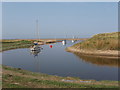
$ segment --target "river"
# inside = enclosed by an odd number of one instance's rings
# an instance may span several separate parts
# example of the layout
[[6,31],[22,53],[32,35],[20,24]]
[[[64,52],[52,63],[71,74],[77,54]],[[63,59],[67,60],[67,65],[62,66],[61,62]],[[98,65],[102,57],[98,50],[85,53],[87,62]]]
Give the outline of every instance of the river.
[[[10,50],[2,52],[2,64],[5,65],[23,69],[35,72],[43,73],[51,75],[63,76],[78,77],[82,79],[86,79],[103,80],[118,80],[118,60],[114,59],[110,59],[100,58],[88,56],[84,56],[77,53],[73,53],[67,52],[66,53],[65,48],[71,46],[76,43],[72,43],[71,41],[67,41],[67,43],[64,47],[61,42],[60,42],[53,44],[49,44],[53,46],[54,47],[50,48],[49,45],[42,45],[43,49],[42,51],[38,53],[34,52],[30,52],[30,49],[28,48],[18,49]],[[78,42],[80,42],[79,40]]]

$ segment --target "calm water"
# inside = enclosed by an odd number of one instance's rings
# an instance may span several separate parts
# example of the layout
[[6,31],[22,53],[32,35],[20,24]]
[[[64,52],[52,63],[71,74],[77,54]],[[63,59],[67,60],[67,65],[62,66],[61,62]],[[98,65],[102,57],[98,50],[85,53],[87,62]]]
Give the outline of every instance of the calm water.
[[42,45],[43,49],[37,56],[36,54],[38,53],[34,52],[30,52],[29,48],[21,49],[17,49],[6,51],[5,50],[2,54],[3,58],[2,60],[3,65],[6,65],[18,68],[20,68],[31,71],[36,72],[44,73],[52,75],[65,76],[79,77],[82,79],[87,79],[104,80],[118,80],[118,60],[112,59],[98,58],[90,56],[84,56],[77,53],[72,54],[74,53],[67,52],[66,53],[65,48],[72,45],[74,44],[70,42],[72,41],[67,41],[67,45],[65,46],[62,45],[62,43],[51,44],[53,45],[53,48],[50,48],[49,45]]

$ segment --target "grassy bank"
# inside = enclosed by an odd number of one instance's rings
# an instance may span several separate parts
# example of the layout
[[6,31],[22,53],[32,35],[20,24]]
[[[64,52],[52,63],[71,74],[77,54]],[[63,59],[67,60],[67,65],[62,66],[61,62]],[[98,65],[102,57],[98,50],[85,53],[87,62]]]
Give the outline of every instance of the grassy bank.
[[33,41],[27,40],[2,40],[1,43],[0,47],[0,51],[3,51],[12,49],[23,48],[27,48],[31,46],[32,44],[33,46]]
[[94,35],[93,37],[82,42],[76,44],[72,46],[67,48],[68,51],[79,52],[89,54],[95,54],[95,52],[98,56],[99,54],[101,55],[109,55],[118,56],[118,51],[120,51],[120,46],[118,42],[118,40],[120,37],[120,32],[115,32],[113,33],[106,33]]
[[[13,49],[22,48],[28,48],[33,45],[34,40],[35,41],[39,41],[38,40],[30,39],[22,39],[24,40],[20,39],[13,39],[5,40],[6,39],[0,41],[0,51],[4,51]],[[43,45],[45,41],[45,44],[48,44],[58,42],[56,40],[52,40],[48,39],[49,40],[41,40],[43,39],[39,40],[40,41],[39,44]],[[40,42],[41,42],[41,43],[40,44]]]
[[68,77],[62,77],[50,75],[43,74],[30,72],[25,70],[21,70],[20,68],[14,68],[6,66],[3,66],[3,74],[2,78],[3,82],[2,84],[3,88],[118,88],[118,81],[103,81],[87,80],[82,80],[78,78]]

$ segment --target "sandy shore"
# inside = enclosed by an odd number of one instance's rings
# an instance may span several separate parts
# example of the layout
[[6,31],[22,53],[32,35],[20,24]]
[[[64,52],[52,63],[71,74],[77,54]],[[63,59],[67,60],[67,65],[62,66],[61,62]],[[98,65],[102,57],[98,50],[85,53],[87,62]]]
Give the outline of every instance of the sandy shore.
[[100,56],[112,58],[116,58],[120,57],[119,52],[120,54],[120,51],[114,50],[104,50],[106,51],[100,50],[90,50],[78,49],[71,47],[66,48],[66,51],[71,52],[75,53],[73,52],[78,53],[86,55],[89,55]]

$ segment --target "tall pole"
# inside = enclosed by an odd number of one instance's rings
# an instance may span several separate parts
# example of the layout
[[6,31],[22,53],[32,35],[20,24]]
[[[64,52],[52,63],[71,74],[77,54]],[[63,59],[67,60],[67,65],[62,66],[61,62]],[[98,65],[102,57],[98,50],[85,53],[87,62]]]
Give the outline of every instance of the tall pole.
[[38,41],[40,39],[39,36],[40,38],[39,34],[39,30],[38,23],[38,19],[36,20],[36,24],[37,36]]

